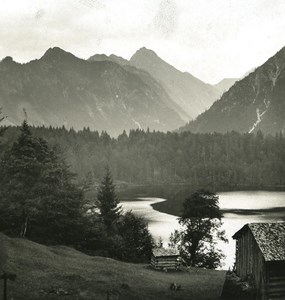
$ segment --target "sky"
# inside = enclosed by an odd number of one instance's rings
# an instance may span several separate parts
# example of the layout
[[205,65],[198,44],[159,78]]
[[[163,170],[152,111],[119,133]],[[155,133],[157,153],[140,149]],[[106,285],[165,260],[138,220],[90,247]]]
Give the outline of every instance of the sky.
[[0,59],[11,55],[15,61],[26,62],[41,57],[48,48],[57,46],[82,58],[87,58],[97,53],[115,54],[128,59],[141,47],[146,47],[153,50],[162,58],[180,70],[189,72],[205,82],[215,83],[225,78],[239,78],[249,71],[263,63],[278,51],[285,46],[285,0],[147,0],[12,0],[6,1],[0,0]]

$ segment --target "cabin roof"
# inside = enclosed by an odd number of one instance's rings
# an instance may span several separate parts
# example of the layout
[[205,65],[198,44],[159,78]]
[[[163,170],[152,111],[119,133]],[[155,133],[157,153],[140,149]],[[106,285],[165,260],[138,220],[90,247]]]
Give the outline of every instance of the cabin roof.
[[252,233],[264,257],[265,261],[269,262],[270,261],[280,261],[285,260],[285,222],[279,222],[277,223],[253,223],[247,224],[237,232],[233,236],[234,239],[238,239],[245,231],[249,229]]
[[158,257],[174,256],[178,256],[180,255],[178,250],[174,248],[155,248],[154,250],[153,248],[152,254],[153,252],[153,256]]

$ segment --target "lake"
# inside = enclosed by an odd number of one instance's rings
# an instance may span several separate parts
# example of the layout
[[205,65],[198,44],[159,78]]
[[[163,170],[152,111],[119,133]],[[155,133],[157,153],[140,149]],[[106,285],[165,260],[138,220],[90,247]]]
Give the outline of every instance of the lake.
[[[273,222],[285,220],[285,192],[265,191],[238,191],[236,192],[224,192],[218,193],[219,197],[220,207],[224,212],[223,227],[229,240],[229,244],[219,243],[219,248],[222,249],[226,257],[224,263],[223,270],[233,266],[235,253],[235,241],[230,237],[245,224],[255,222]],[[165,201],[165,199],[152,197],[142,197],[134,200],[121,202],[124,210],[131,210],[136,214],[142,216],[148,221],[149,229],[156,241],[161,237],[166,247],[170,234],[172,232],[180,227],[176,217],[172,215],[154,210],[151,205],[158,202]]]

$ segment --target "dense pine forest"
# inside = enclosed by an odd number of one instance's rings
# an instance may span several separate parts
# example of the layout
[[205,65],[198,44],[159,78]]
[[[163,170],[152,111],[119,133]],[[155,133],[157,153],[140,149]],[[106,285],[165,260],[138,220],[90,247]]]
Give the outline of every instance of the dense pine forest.
[[[171,183],[188,184],[194,187],[209,186],[215,189],[223,188],[225,189],[283,187],[285,183],[285,138],[283,134],[269,135],[263,135],[260,131],[255,134],[242,134],[235,132],[231,132],[224,134],[193,134],[189,132],[178,133],[174,132],[163,133],[140,130],[131,130],[128,134],[124,132],[116,138],[110,137],[107,132],[90,131],[88,128],[81,131],[68,130],[63,127],[59,128],[31,127],[33,135],[44,138],[51,145],[58,145],[72,171],[76,173],[78,182],[83,182],[87,180],[91,182],[99,182],[104,174],[106,165],[109,165],[117,185],[142,184],[167,184]],[[8,127],[1,139],[2,143],[2,150],[7,149],[17,138],[20,132],[18,127]]]
[[152,237],[148,229],[147,224],[143,218],[135,215],[130,211],[125,212],[121,209],[120,201],[117,196],[110,169],[105,167],[105,174],[101,180],[97,190],[97,194],[87,200],[84,196],[86,190],[74,182],[74,174],[70,172],[69,167],[64,161],[58,148],[52,147],[42,138],[34,136],[31,132],[28,124],[25,120],[20,129],[19,136],[13,144],[4,151],[0,160],[0,231],[10,236],[27,238],[39,243],[50,245],[62,244],[74,247],[89,254],[107,256],[128,261],[140,262],[149,260],[153,244]]

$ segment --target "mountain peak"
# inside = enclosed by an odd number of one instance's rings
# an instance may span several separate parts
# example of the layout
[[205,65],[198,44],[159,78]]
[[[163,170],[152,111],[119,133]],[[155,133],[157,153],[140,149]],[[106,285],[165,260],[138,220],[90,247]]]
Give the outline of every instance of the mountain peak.
[[92,56],[88,59],[90,60],[95,61],[103,61],[110,60],[109,56],[108,56],[105,54],[96,54]]
[[57,61],[63,59],[64,57],[75,58],[75,56],[69,52],[67,52],[64,50],[58,47],[51,47],[53,48],[49,48],[44,54],[41,59],[51,61]]
[[266,134],[273,134],[285,131],[285,126],[284,119],[285,113],[284,98],[285,92],[284,88],[285,84],[285,48],[284,47],[260,66],[243,78],[235,83],[228,91],[223,94],[221,98],[212,105],[210,109],[201,114],[198,118],[184,127],[183,130],[189,130],[194,133],[200,133],[217,132],[224,133],[232,131],[236,131],[242,133],[251,133],[260,130]]
[[11,56],[7,56],[1,60],[3,61],[1,62],[6,63],[10,63],[14,62],[13,58]]
[[137,59],[138,58],[143,58],[146,59],[144,58],[152,59],[150,58],[159,59],[158,55],[152,50],[150,49],[145,48],[147,47],[143,47],[141,48],[135,52],[135,54],[131,57],[130,61],[133,61]]
[[108,56],[104,54],[96,54],[92,56],[87,60],[92,61],[110,61],[116,63],[120,65],[127,65],[129,64],[128,60],[125,59],[119,56],[112,54]]

